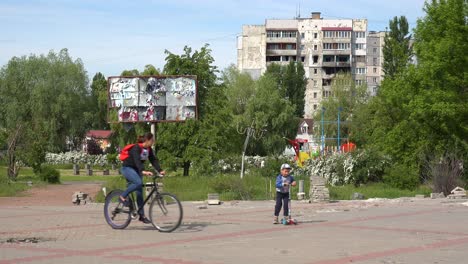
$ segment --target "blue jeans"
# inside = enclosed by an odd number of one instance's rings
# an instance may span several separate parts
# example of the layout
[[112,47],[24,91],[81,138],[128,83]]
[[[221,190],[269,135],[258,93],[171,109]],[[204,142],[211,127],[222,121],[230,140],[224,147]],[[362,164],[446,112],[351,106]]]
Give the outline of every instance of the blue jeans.
[[289,193],[285,193],[277,192],[276,199],[275,211],[273,215],[278,216],[284,203],[283,214],[285,217],[288,216],[289,212]]
[[123,167],[122,166],[121,171],[123,175],[126,179],[128,183],[128,186],[126,190],[122,193],[122,197],[127,198],[127,197],[131,192],[135,191],[137,196],[137,204],[140,209],[137,213],[141,216],[144,216],[144,212],[143,208],[144,204],[143,195],[143,190],[142,186],[143,186],[142,178],[135,169],[134,169],[130,167]]

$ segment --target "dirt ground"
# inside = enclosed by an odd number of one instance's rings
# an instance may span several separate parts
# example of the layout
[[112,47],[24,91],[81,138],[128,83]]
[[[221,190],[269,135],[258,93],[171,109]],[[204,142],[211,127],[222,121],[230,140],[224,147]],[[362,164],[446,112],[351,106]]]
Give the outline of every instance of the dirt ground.
[[7,206],[11,205],[20,206],[53,206],[72,205],[72,196],[74,192],[80,191],[88,194],[94,198],[101,188],[101,184],[99,183],[73,182],[75,183],[65,183],[58,185],[49,185],[31,188],[17,197],[0,197],[0,206]]

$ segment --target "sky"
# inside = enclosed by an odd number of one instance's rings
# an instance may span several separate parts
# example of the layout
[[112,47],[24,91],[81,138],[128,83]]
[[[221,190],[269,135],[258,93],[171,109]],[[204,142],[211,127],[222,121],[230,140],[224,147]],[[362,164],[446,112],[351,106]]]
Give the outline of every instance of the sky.
[[81,58],[90,79],[99,71],[107,77],[118,75],[124,70],[133,69],[143,70],[145,65],[151,64],[160,69],[164,67],[165,49],[176,54],[181,54],[185,45],[198,49],[206,43],[210,44],[216,65],[221,70],[237,62],[236,37],[241,34],[243,24],[264,24],[265,20],[271,18],[289,19],[295,17],[300,4],[300,17],[309,17],[311,12],[321,12],[323,18],[368,18],[368,30],[383,31],[388,25],[388,21],[395,16],[406,16],[412,29],[416,26],[417,19],[423,17],[424,0],[298,0],[294,1],[280,0],[246,0],[232,1],[210,0],[111,0],[0,0],[0,67],[5,66],[12,57],[34,54],[46,54],[51,50],[57,52],[66,47],[73,59]]

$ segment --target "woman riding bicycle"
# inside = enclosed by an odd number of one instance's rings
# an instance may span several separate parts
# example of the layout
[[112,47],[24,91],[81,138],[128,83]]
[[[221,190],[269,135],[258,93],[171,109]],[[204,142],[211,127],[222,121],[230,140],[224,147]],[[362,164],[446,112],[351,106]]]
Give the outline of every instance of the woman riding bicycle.
[[143,197],[143,183],[142,179],[143,175],[152,176],[152,172],[144,170],[144,161],[149,160],[155,170],[164,176],[165,171],[161,169],[159,162],[152,150],[152,147],[155,141],[152,133],[147,133],[144,135],[139,137],[137,144],[128,145],[122,152],[120,157],[123,162],[121,170],[122,173],[129,183],[128,188],[124,191],[120,197],[121,202],[127,205],[127,197],[131,192],[135,191],[137,195],[137,204],[140,209],[138,212],[140,221],[146,224],[150,224],[152,222],[147,218],[145,216],[143,208],[144,204]]

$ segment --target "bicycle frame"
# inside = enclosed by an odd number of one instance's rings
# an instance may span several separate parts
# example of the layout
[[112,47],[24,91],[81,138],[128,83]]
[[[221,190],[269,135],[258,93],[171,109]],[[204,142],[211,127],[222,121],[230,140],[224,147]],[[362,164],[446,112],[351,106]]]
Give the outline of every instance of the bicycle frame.
[[135,212],[137,212],[141,210],[144,206],[150,199],[153,195],[154,194],[158,195],[159,194],[158,185],[156,181],[156,178],[161,178],[163,177],[154,176],[153,178],[153,182],[148,184],[148,183],[143,184],[142,187],[153,187],[149,194],[147,195],[146,199],[144,199],[143,205],[142,207],[138,207],[135,195],[135,192],[132,192],[129,194],[132,198],[133,208],[136,208]]

